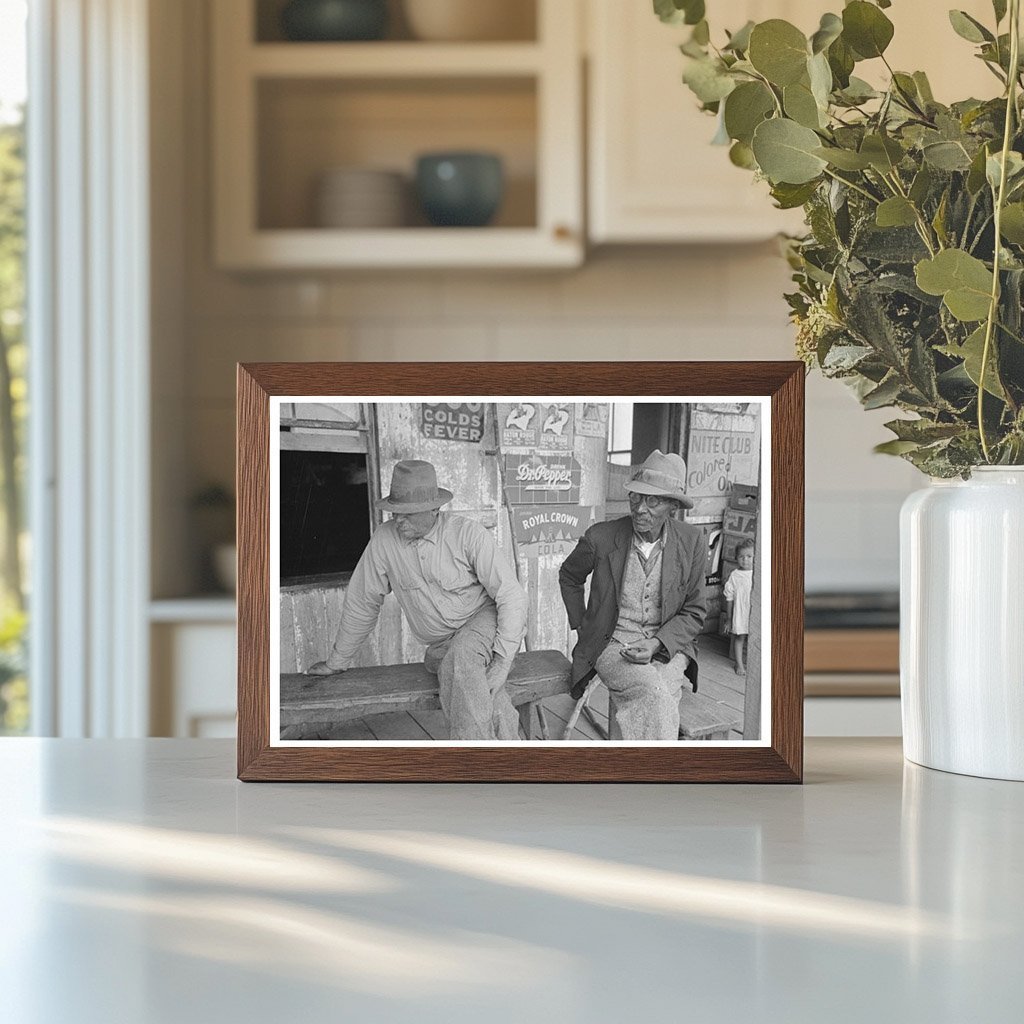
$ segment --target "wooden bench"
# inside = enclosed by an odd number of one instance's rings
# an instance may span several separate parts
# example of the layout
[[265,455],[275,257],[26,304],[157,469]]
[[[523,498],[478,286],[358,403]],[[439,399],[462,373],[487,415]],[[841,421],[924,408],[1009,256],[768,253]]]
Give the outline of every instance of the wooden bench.
[[[343,722],[396,711],[432,710],[440,707],[437,677],[427,672],[422,663],[350,669],[337,676],[310,676],[302,674],[281,674],[280,679],[280,726],[292,730],[292,738],[302,738],[304,729],[312,732],[317,724]],[[563,653],[552,650],[517,653],[506,684],[513,704],[519,711],[521,727],[526,738],[549,739],[544,713],[539,702],[547,697],[569,692],[571,665]],[[535,717],[540,735],[535,737],[533,727]]]

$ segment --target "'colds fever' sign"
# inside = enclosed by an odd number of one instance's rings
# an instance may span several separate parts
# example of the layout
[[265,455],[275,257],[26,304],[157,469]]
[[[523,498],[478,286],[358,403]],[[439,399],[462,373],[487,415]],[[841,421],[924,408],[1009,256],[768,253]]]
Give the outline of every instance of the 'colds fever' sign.
[[423,403],[421,407],[421,431],[423,436],[431,439],[479,443],[483,437],[484,421],[484,407],[482,403],[447,403],[431,404]]

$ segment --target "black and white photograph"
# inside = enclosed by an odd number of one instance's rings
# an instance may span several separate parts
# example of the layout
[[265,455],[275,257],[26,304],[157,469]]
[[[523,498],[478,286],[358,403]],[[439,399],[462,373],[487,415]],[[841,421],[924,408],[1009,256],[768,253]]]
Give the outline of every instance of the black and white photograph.
[[770,605],[770,505],[768,401],[754,396],[675,401],[543,397],[339,400],[293,397],[272,399],[270,496],[271,732],[272,745],[458,744],[764,745],[770,733],[770,678],[758,655]]

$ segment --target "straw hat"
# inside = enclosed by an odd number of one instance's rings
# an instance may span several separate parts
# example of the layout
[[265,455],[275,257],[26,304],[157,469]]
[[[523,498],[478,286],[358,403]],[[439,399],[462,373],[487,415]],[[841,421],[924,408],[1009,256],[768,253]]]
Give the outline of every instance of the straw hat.
[[681,503],[684,508],[694,508],[694,503],[685,493],[687,471],[684,459],[678,454],[665,454],[656,449],[633,474],[631,480],[623,485],[626,492],[632,493],[663,496],[675,499]]

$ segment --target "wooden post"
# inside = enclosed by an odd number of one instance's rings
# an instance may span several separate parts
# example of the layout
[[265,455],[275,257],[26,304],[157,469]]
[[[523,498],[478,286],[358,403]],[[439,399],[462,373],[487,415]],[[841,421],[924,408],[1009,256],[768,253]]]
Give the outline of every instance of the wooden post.
[[747,672],[744,695],[743,740],[761,739],[761,669],[762,661],[761,580],[763,572],[761,516],[757,515],[755,532],[755,560],[752,582],[750,617],[750,631],[748,635]]

